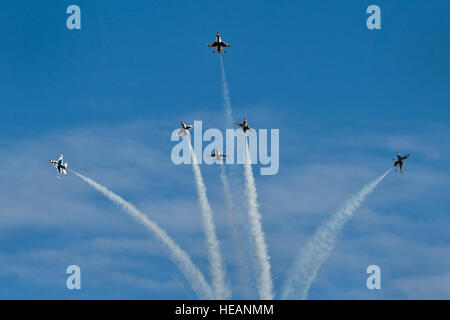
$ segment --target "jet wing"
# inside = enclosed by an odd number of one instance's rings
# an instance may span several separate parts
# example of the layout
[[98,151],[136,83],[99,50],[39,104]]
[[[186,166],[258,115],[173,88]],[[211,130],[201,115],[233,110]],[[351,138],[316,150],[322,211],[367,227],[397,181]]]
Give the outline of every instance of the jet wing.
[[217,47],[218,46],[218,42],[216,41],[214,41],[214,42],[208,45],[208,47]]
[[231,47],[231,45],[224,42],[220,42],[220,46],[225,47]]

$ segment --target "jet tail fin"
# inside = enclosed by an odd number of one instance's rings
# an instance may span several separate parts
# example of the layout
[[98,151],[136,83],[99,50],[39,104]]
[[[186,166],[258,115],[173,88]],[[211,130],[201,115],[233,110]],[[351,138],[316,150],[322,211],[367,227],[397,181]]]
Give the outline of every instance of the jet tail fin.
[[64,167],[63,171],[66,176],[68,167],[68,162],[67,162],[64,164],[65,168]]

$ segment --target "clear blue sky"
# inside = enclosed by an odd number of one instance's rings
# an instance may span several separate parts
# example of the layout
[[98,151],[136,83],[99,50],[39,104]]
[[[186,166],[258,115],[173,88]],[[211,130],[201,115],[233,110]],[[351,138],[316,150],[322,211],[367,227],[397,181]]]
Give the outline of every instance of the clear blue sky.
[[[72,168],[88,175],[128,199],[163,226],[192,257],[201,270],[210,277],[191,168],[170,163],[170,134],[180,121],[204,120],[204,126],[221,127],[223,115],[219,60],[206,46],[218,30],[232,46],[224,57],[235,119],[246,116],[256,128],[280,128],[280,173],[272,177],[255,176],[272,264],[274,283],[278,290],[297,252],[322,221],[331,215],[346,198],[390,167],[394,152],[411,153],[403,175],[389,175],[345,228],[340,241],[311,288],[311,298],[450,298],[449,175],[449,103],[450,5],[448,1],[265,1],[17,1],[7,0],[0,11],[1,28],[0,37],[0,178],[0,298],[134,298],[138,299],[197,298],[150,233],[72,175],[58,182],[48,160],[64,153]],[[235,297],[256,297],[252,271],[249,289],[239,282],[217,167],[202,166]],[[79,264],[83,273],[83,289],[77,293],[65,289],[65,268],[70,264]],[[383,289],[378,292],[367,291],[365,268],[370,264],[380,264],[383,274]],[[366,28],[366,7],[378,3],[382,12],[382,30],[371,31]],[[66,7],[72,3],[81,7],[82,30],[70,31],[66,28]],[[246,216],[245,199],[235,199],[241,205],[238,214]],[[249,237],[242,218],[240,229],[243,238]]]

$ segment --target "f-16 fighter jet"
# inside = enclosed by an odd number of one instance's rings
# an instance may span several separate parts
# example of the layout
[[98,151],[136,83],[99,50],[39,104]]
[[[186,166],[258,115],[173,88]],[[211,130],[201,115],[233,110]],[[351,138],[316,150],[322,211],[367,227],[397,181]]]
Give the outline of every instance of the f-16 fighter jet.
[[401,156],[397,151],[396,153],[397,159],[396,161],[393,157],[392,159],[393,161],[393,165],[395,169],[396,172],[398,166],[400,171],[402,174],[402,168],[403,164],[407,158],[411,155],[407,154],[405,156]]
[[218,48],[212,52],[215,53],[225,53],[227,52],[223,49],[221,48],[225,47],[229,47],[232,46],[226,43],[221,40],[221,37],[219,32],[217,32],[216,37],[216,41],[215,41],[207,46],[209,47],[213,47]]
[[65,176],[67,174],[68,164],[67,162],[63,164],[63,155],[60,155],[59,159],[57,161],[53,160],[49,160],[52,165],[57,169],[58,174],[58,178],[60,179],[62,175],[61,176],[62,172]]
[[240,126],[244,132],[245,134],[248,131],[255,131],[249,127],[248,123],[246,119],[247,118],[244,118],[242,123],[236,122],[236,125]]
[[190,134],[190,132],[189,130],[194,126],[192,125],[187,125],[183,122],[185,121],[181,121],[181,127],[177,134],[178,135],[182,135],[184,137],[189,134]]
[[227,155],[223,154],[216,148],[215,150],[216,151],[211,154],[211,158],[212,156],[216,162],[217,161],[223,160],[224,157],[227,157]]

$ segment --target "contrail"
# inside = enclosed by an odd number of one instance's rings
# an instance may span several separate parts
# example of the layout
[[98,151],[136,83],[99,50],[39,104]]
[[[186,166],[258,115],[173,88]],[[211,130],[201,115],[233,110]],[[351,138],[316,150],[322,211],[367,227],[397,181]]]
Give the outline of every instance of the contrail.
[[198,162],[190,141],[189,144],[192,157],[192,165],[195,178],[198,196],[201,209],[202,218],[204,231],[206,236],[206,240],[210,264],[210,269],[213,281],[212,283],[217,299],[229,299],[231,294],[225,283],[225,275],[222,256],[220,252],[219,242],[216,235],[216,231],[211,208],[207,196],[206,190]]
[[360,192],[354,195],[341,207],[336,212],[330,219],[326,221],[317,229],[315,233],[302,250],[296,261],[285,282],[282,292],[282,299],[306,299],[311,285],[315,279],[318,271],[329,255],[334,248],[341,230],[345,224],[354,214],[368,195],[373,192],[379,183],[389,174],[392,169],[391,168],[371,183],[363,187]]
[[244,173],[246,182],[245,191],[247,196],[249,209],[248,213],[250,226],[250,232],[252,237],[255,256],[259,273],[257,277],[259,294],[260,298],[264,300],[269,300],[273,299],[273,286],[271,276],[269,256],[267,252],[267,247],[264,233],[262,229],[261,218],[261,214],[259,213],[257,201],[257,193],[255,183],[251,166],[251,162],[247,139],[246,138],[245,161],[245,166]]
[[[246,291],[250,291],[250,278],[248,268],[247,266],[245,253],[242,246],[241,237],[235,215],[235,208],[232,194],[231,193],[229,181],[224,167],[222,165],[221,178],[224,190],[224,193],[227,203],[228,218],[237,262],[240,275],[240,280],[246,289]],[[222,56],[220,54],[221,73],[223,97],[223,105],[225,110],[226,122],[226,126],[231,129],[233,126],[232,107],[228,83],[226,78],[226,74]],[[231,167],[230,180],[234,186],[238,184],[236,176],[236,167]]]
[[224,100],[223,102],[225,110],[225,113],[227,121],[227,126],[231,127],[233,126],[232,111],[231,102],[228,84],[226,78],[225,70],[223,60],[221,55],[220,54],[221,72],[222,82],[223,96]]
[[193,263],[187,253],[179,247],[173,239],[169,237],[167,233],[162,228],[158,226],[156,222],[151,221],[147,216],[131,204],[118,195],[91,179],[72,170],[68,170],[86,182],[110,200],[121,207],[136,220],[146,226],[150,231],[154,233],[159,240],[169,249],[169,255],[170,257],[183,274],[196,294],[198,295],[200,299],[215,299],[214,295],[210,286],[201,272]]
[[248,276],[248,271],[244,252],[242,243],[240,239],[241,238],[237,226],[234,214],[235,209],[233,201],[229,183],[226,174],[224,165],[222,165],[220,177],[223,185],[224,193],[225,198],[227,207],[228,215],[228,221],[231,233],[236,260],[239,271],[239,279],[246,291],[250,284],[250,280]]
[[[245,164],[244,174],[246,178],[246,193],[249,205],[249,214],[250,231],[253,241],[254,250],[259,271],[258,284],[259,295],[262,300],[269,300],[273,299],[273,288],[270,270],[270,263],[261,223],[261,216],[258,210],[257,197],[257,193],[250,161]],[[231,102],[228,85],[226,78],[225,70],[222,56],[220,56],[221,69],[224,104],[225,112],[228,125],[231,127],[233,126]],[[250,158],[247,142],[246,143],[246,162]]]

